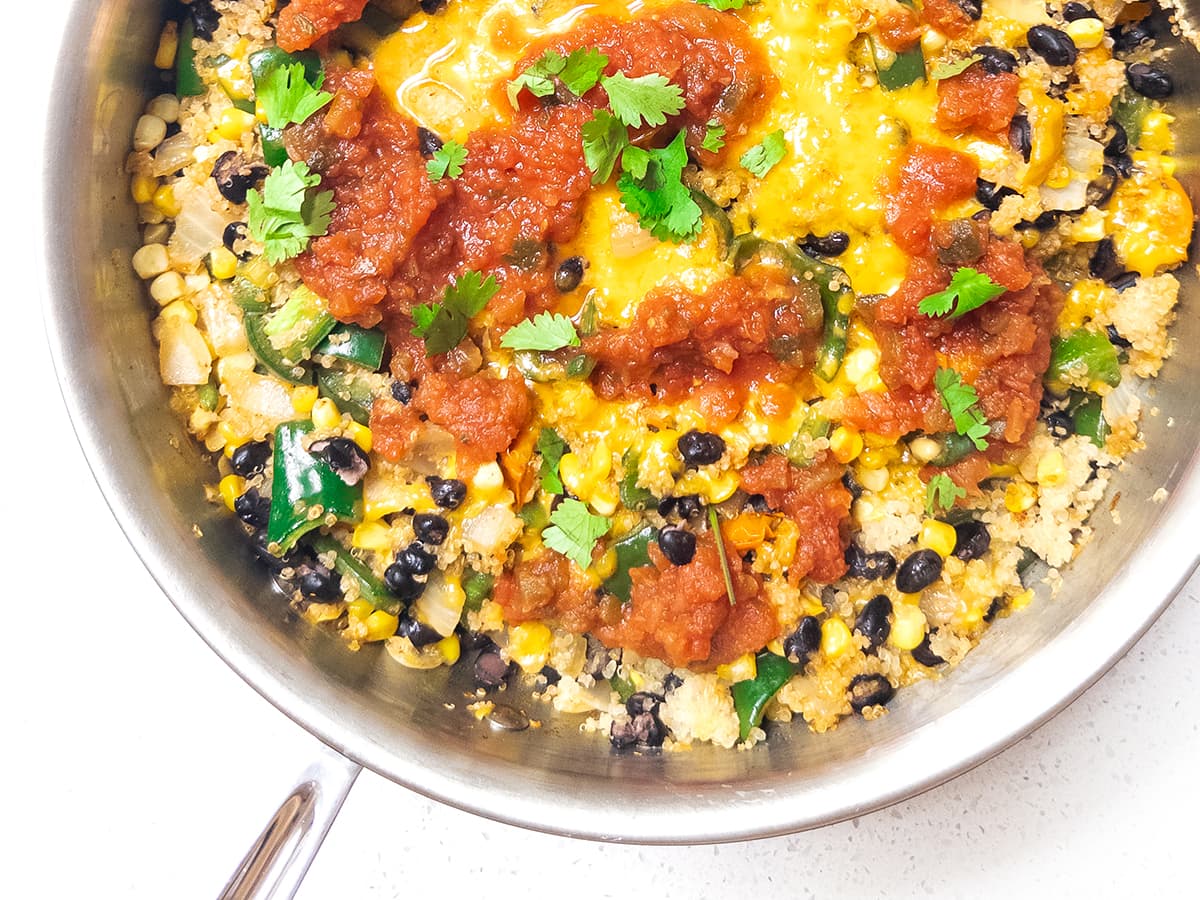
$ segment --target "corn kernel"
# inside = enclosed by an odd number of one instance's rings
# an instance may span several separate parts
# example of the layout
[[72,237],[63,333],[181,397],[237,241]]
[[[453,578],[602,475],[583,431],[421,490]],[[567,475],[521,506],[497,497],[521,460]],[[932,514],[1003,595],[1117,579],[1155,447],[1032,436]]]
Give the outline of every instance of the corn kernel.
[[927,28],[922,35],[920,41],[921,48],[924,52],[927,58],[936,54],[946,46],[949,37],[937,30],[932,28]]
[[1052,448],[1039,459],[1037,466],[1037,481],[1039,485],[1047,487],[1056,487],[1062,485],[1066,479],[1065,463],[1061,451],[1057,448]]
[[559,475],[563,483],[571,493],[577,496],[581,496],[588,492],[584,489],[590,486],[586,484],[583,463],[580,457],[572,452],[567,452],[560,458],[559,467]]
[[617,558],[615,550],[609,547],[593,565],[592,568],[595,573],[602,581],[607,579],[616,571],[617,563]]
[[1100,19],[1088,17],[1067,22],[1064,29],[1079,49],[1091,49],[1097,47],[1102,42],[1105,33],[1103,23]]
[[236,499],[246,490],[246,482],[243,477],[232,474],[221,479],[218,487],[220,496],[228,509],[234,511]]
[[771,640],[766,646],[766,649],[770,652],[778,656],[785,656],[787,655],[783,647],[782,640],[778,638]]
[[1027,607],[1032,601],[1035,595],[1033,589],[1027,589],[1012,597],[1008,604],[1009,611],[1019,611]]
[[989,477],[994,478],[1010,478],[1019,474],[1019,469],[1015,464],[1007,463],[989,463]]
[[363,522],[356,526],[352,534],[351,543],[355,548],[380,552],[389,551],[392,547],[391,532],[388,526],[377,520]]
[[947,523],[932,519],[926,519],[922,524],[919,535],[918,544],[922,548],[934,550],[941,558],[947,558],[953,553],[957,538],[955,528]]
[[374,642],[384,640],[393,636],[396,632],[399,621],[398,617],[381,610],[375,610],[368,614],[365,620],[365,634],[361,640],[368,642]]
[[149,290],[152,298],[161,305],[165,306],[173,301],[182,297],[185,292],[186,286],[183,278],[179,273],[172,271],[167,271],[152,280]]
[[243,134],[253,128],[257,122],[254,115],[233,107],[229,107],[220,114],[216,130],[220,137],[230,140],[239,140]]
[[859,455],[859,461],[862,466],[868,469],[884,469],[892,460],[893,455],[884,449],[866,449]]
[[927,621],[926,617],[917,605],[909,604],[895,604],[893,608],[893,622],[891,630],[888,636],[888,643],[899,650],[912,650],[921,644],[925,637]]
[[209,267],[212,277],[218,280],[225,280],[233,278],[237,270],[237,258],[232,251],[223,246],[212,251],[209,257]]
[[139,248],[132,256],[131,262],[135,272],[141,279],[148,280],[154,278],[168,271],[170,265],[168,252],[166,246],[161,243],[151,243]]
[[853,645],[852,634],[845,622],[839,618],[829,618],[821,625],[821,649],[824,655],[831,657],[837,657],[848,651]]
[[232,456],[233,451],[245,441],[245,437],[239,432],[227,421],[222,420],[217,427],[217,434],[223,441],[224,452],[227,457]]
[[547,663],[552,639],[552,634],[549,628],[541,622],[526,622],[515,626],[510,630],[507,650],[510,659],[518,664],[524,671],[532,673],[540,671]]
[[708,479],[705,489],[701,491],[708,501],[714,504],[723,502],[731,497],[737,490],[741,482],[739,474],[731,469],[722,473],[715,478]]
[[890,474],[888,468],[861,468],[858,473],[858,481],[864,489],[876,493],[885,490],[890,482]]
[[355,421],[352,421],[346,428],[346,435],[366,453],[370,453],[373,446],[373,436],[371,430],[367,427]]
[[131,195],[134,202],[140,205],[150,203],[159,185],[158,180],[152,176],[144,175],[135,175],[131,180]]
[[1070,233],[1073,239],[1079,242],[1095,242],[1101,240],[1106,235],[1105,218],[1103,212],[1099,209],[1093,206],[1087,208],[1083,214],[1072,224]]
[[178,23],[173,20],[168,20],[162,30],[154,58],[154,65],[157,69],[166,70],[173,68],[178,48]]
[[835,459],[843,465],[852,461],[863,451],[863,440],[860,433],[855,429],[845,426],[840,426],[835,429],[830,437],[830,449]]
[[718,677],[733,683],[753,680],[757,675],[756,657],[753,653],[747,652],[730,663],[716,667],[716,673]]
[[1010,512],[1019,513],[1026,511],[1035,504],[1037,497],[1035,488],[1026,482],[1020,481],[1014,481],[1006,487],[1004,500],[1005,506]]
[[179,116],[180,108],[179,98],[175,94],[165,93],[152,99],[146,106],[146,113],[159,117],[168,124],[176,122]]
[[875,383],[878,379],[878,368],[881,357],[879,351],[869,347],[863,347],[854,350],[846,355],[844,366],[847,378],[852,382],[860,393],[875,387]]
[[771,524],[771,517],[767,515],[753,512],[744,512],[726,522],[722,530],[725,536],[734,544],[735,548],[742,552],[760,546],[766,538]]
[[1153,111],[1144,116],[1140,141],[1141,148],[1148,151],[1158,153],[1170,152],[1173,148],[1173,141],[1169,125],[1174,121],[1174,117],[1161,111]]
[[162,309],[160,316],[165,319],[173,319],[183,321],[193,325],[197,322],[198,316],[196,309],[192,304],[185,300],[181,299],[172,302]]
[[437,642],[435,646],[447,666],[452,666],[459,660],[461,653],[461,646],[460,641],[457,635],[452,634]]
[[187,292],[192,293],[198,293],[205,290],[210,286],[211,280],[206,272],[187,275],[184,279]]
[[588,497],[588,501],[598,514],[605,516],[612,516],[616,511],[620,501],[618,490],[608,482],[604,482],[593,489]]
[[164,216],[172,218],[177,217],[183,209],[176,198],[174,188],[170,185],[162,185],[156,189],[151,202],[155,208],[161,212]]
[[912,455],[918,462],[925,463],[929,462],[941,455],[942,451],[942,447],[940,443],[934,439],[922,436],[914,439],[909,444],[909,450]]
[[311,414],[316,403],[319,398],[319,390],[316,386],[308,385],[299,385],[292,388],[290,397],[293,408],[297,414],[307,416]]
[[341,415],[334,401],[328,398],[320,398],[314,403],[311,413],[311,418],[315,426],[320,429],[331,430],[341,426]]

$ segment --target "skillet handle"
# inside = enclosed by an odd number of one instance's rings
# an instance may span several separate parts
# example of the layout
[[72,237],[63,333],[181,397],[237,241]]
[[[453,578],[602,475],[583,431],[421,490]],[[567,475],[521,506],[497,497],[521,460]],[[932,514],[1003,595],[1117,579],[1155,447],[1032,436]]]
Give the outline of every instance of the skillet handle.
[[268,823],[220,894],[220,900],[290,900],[296,893],[343,803],[361,770],[361,766],[342,755],[322,745],[320,755],[298,778],[295,786]]

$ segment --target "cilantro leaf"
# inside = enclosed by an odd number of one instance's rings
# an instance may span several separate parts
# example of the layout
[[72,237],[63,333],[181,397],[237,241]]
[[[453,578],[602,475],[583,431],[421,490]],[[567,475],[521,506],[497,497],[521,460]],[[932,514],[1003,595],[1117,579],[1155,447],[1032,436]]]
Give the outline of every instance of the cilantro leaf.
[[563,315],[544,312],[531,319],[524,320],[506,332],[501,341],[501,347],[517,350],[552,351],[571,346],[580,346],[580,339],[571,320]]
[[918,305],[918,311],[924,315],[934,317],[944,316],[949,313],[949,319],[955,319],[981,306],[1004,293],[1007,289],[994,282],[989,276],[970,267],[962,267],[955,272],[947,288],[922,299]]
[[606,111],[600,110],[595,112],[594,117],[582,126],[583,150],[587,166],[593,173],[592,184],[601,184],[607,181],[611,176],[615,166],[622,153],[629,145],[626,127],[615,117]]
[[645,178],[651,159],[649,152],[633,145],[626,147],[621,157],[622,170],[636,180]]
[[305,76],[305,66],[301,63],[278,66],[269,73],[257,92],[257,99],[261,103],[269,127],[281,129],[291,124],[302,123],[332,100],[333,94],[319,90],[324,80],[324,73],[318,74],[315,84],[309,83]]
[[539,472],[543,490],[548,493],[555,494],[564,494],[565,490],[558,471],[561,459],[568,449],[566,442],[552,428],[543,428],[539,435],[536,448],[542,459]]
[[606,55],[592,48],[582,48],[573,51],[565,57],[553,49],[547,49],[542,56],[509,83],[506,92],[515,110],[519,105],[519,96],[522,90],[528,90],[533,96],[541,98],[554,94],[556,89],[555,78],[559,79],[568,90],[577,96],[582,96],[599,82],[601,74],[610,61]]
[[687,159],[684,132],[680,131],[666,149],[645,151],[648,157],[644,177],[636,178],[631,172],[624,172],[616,183],[623,203],[631,213],[637,216],[641,225],[660,240],[679,243],[693,240],[701,228],[701,211],[681,178]]
[[309,191],[322,181],[318,174],[310,173],[306,163],[288,161],[267,175],[261,192],[252,188],[247,195],[248,215],[247,222],[251,237],[263,244],[265,259],[273,265],[295,256],[307,249],[310,238],[327,233],[334,206],[332,190],[313,194]]
[[672,84],[666,76],[656,73],[630,78],[619,72],[613,75],[601,78],[600,82],[607,93],[612,111],[621,122],[630,127],[638,127],[643,121],[649,126],[659,126],[665,124],[668,115],[674,115],[684,108],[682,90],[678,85]]
[[931,80],[940,80],[956,76],[960,74],[976,62],[980,61],[983,57],[979,54],[975,54],[950,62],[940,62],[933,67],[930,73]]
[[960,375],[952,369],[940,368],[935,373],[934,382],[941,399],[943,406],[952,417],[957,433],[969,437],[979,451],[985,450],[988,446],[986,438],[990,431],[983,413],[977,406],[979,399],[974,387],[963,383]]
[[612,525],[608,518],[590,513],[585,504],[577,500],[568,498],[563,500],[550,515],[551,525],[542,532],[542,539],[547,546],[565,555],[584,570],[591,566],[593,550],[598,539],[607,534]]
[[448,352],[456,347],[466,335],[470,318],[480,313],[499,288],[494,276],[489,275],[486,280],[476,271],[466,271],[445,289],[442,301],[434,304],[419,304],[412,309],[411,314],[414,324],[413,335],[424,339],[427,356]]
[[741,9],[748,5],[753,5],[758,0],[695,0],[700,4],[714,9],[719,11],[736,10]]
[[741,165],[756,177],[762,178],[776,165],[784,158],[787,148],[783,130],[781,129],[767,135],[761,142],[748,150],[743,154],[740,160]]
[[715,119],[709,121],[706,126],[706,131],[701,144],[702,149],[714,153],[720,151],[724,146],[725,142],[726,128],[719,124]]
[[453,179],[458,178],[463,173],[463,166],[468,156],[468,151],[464,146],[452,140],[446,140],[443,145],[434,151],[431,158],[426,162],[426,170],[430,179],[436,182],[447,176]]
[[930,517],[937,515],[939,511],[949,511],[954,505],[957,499],[966,496],[966,491],[960,487],[945,473],[938,473],[933,476],[927,486],[925,508],[927,513]]

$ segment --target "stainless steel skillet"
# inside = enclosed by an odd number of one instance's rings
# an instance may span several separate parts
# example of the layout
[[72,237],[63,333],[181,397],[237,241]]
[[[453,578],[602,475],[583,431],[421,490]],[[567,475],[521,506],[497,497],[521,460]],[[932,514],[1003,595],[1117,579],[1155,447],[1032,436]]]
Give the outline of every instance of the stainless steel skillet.
[[[156,580],[204,640],[257,691],[341,755],[304,778],[262,850],[283,849],[303,864],[322,836],[360,764],[428,796],[484,816],[543,831],[602,840],[653,843],[728,841],[793,832],[869,812],[944,782],[997,753],[1061,710],[1122,656],[1164,608],[1195,566],[1200,549],[1200,361],[1200,291],[1194,266],[1184,273],[1185,294],[1175,332],[1179,348],[1146,401],[1162,412],[1143,421],[1147,446],[1118,478],[1122,524],[1117,529],[1106,514],[1096,515],[1096,537],[1070,572],[1060,596],[997,625],[965,663],[944,679],[901,692],[884,719],[871,723],[851,721],[824,737],[786,728],[751,753],[710,750],[658,757],[613,755],[606,742],[579,735],[570,721],[552,719],[538,732],[502,733],[442,704],[462,694],[455,674],[404,671],[372,648],[356,654],[290,616],[229,519],[204,501],[201,481],[212,480],[209,465],[168,408],[148,331],[146,301],[128,262],[139,237],[122,167],[134,121],[153,86],[145,76],[166,3],[153,0],[75,2],[61,55],[45,152],[46,321],[60,381],[79,439],[114,514]],[[1200,53],[1181,45],[1172,50],[1181,177],[1196,203],[1200,194]],[[265,882],[278,871],[258,869],[260,855],[243,872],[242,885]],[[1169,492],[1161,504],[1150,499],[1160,486]]]

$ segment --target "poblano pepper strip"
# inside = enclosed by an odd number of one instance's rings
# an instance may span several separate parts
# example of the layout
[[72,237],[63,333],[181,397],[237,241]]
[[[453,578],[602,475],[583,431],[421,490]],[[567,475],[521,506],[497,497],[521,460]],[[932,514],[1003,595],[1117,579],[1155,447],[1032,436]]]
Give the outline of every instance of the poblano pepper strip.
[[249,346],[261,365],[271,374],[289,383],[301,385],[310,385],[313,381],[312,373],[305,367],[289,364],[272,344],[265,330],[264,315],[248,313],[243,317],[243,326]]
[[181,97],[203,95],[207,91],[197,71],[193,42],[195,35],[194,21],[188,16],[180,23],[175,61],[176,83],[176,94]]
[[744,234],[736,240],[732,255],[735,272],[740,272],[756,256],[774,257],[778,263],[790,269],[797,278],[815,283],[819,290],[824,316],[824,334],[819,347],[814,372],[826,382],[832,381],[840,369],[845,355],[848,325],[855,298],[846,273],[840,268],[813,258],[792,246]]
[[353,580],[357,584],[359,596],[377,609],[396,616],[403,607],[402,602],[390,593],[383,582],[361,561],[352,555],[351,551],[331,536],[317,533],[309,536],[308,543],[318,554],[334,553],[333,569],[340,574]]
[[1095,395],[1084,395],[1087,397],[1073,410],[1073,420],[1075,433],[1088,438],[1098,447],[1103,448],[1109,434],[1109,426],[1103,414],[1102,399]]
[[327,337],[337,324],[337,320],[329,313],[325,300],[302,284],[294,289],[282,306],[265,317],[263,324],[263,332],[288,364],[298,365],[306,361],[321,342]]
[[947,432],[929,436],[940,444],[942,450],[935,458],[929,461],[929,465],[937,467],[947,467],[955,464],[971,452],[976,449],[973,441],[970,437],[952,432]]
[[[926,77],[924,56],[919,41],[912,47],[898,53],[883,45],[876,36],[870,35],[869,41],[880,85],[887,91],[893,91],[909,86]],[[898,1],[912,10],[914,4],[909,0]]]
[[721,246],[721,258],[726,259],[734,246],[734,229],[726,211],[703,192],[696,190],[692,190],[692,197],[701,210],[703,214],[709,218],[713,225]]
[[603,589],[619,598],[624,603],[628,603],[631,595],[632,584],[630,569],[651,565],[648,549],[650,542],[657,539],[658,530],[652,526],[647,524],[616,542],[613,546],[616,557],[616,566],[612,575],[603,582]]
[[1117,350],[1103,332],[1081,328],[1065,336],[1052,338],[1050,363],[1045,378],[1051,384],[1075,386],[1086,388],[1092,383],[1097,382],[1113,387],[1119,386],[1121,379],[1120,367]]
[[331,369],[320,369],[317,374],[317,382],[320,395],[333,400],[340,411],[348,414],[358,423],[365,426],[369,425],[371,409],[374,403],[374,396],[368,386],[348,372]]
[[[304,66],[306,80],[311,84],[315,84],[323,69],[320,57],[313,51],[289,53],[278,47],[267,47],[250,55],[249,64],[256,94],[260,91],[267,78],[273,71],[281,66],[299,63]],[[259,126],[261,142],[265,161],[271,168],[283,165],[289,158],[282,141],[282,129],[269,126],[263,121]]]
[[622,455],[622,467],[623,473],[619,483],[619,494],[622,505],[633,511],[642,510],[654,502],[654,495],[648,489],[638,486],[639,468],[640,459],[635,451],[629,449]]
[[350,486],[325,462],[310,454],[304,447],[303,439],[314,427],[310,420],[281,423],[275,430],[271,506],[267,533],[269,542],[279,545],[280,552],[287,552],[303,535],[324,524],[331,515],[337,520],[356,522],[361,519],[363,488],[361,481]]
[[315,353],[338,358],[376,372],[382,364],[386,339],[385,335],[377,329],[365,329],[360,326],[346,323],[337,325],[316,347]]
[[797,667],[787,659],[767,651],[761,651],[756,658],[757,673],[755,678],[733,684],[731,691],[740,726],[739,730],[740,740],[745,741],[749,736],[750,731],[761,723],[766,704],[783,687],[796,671]]

